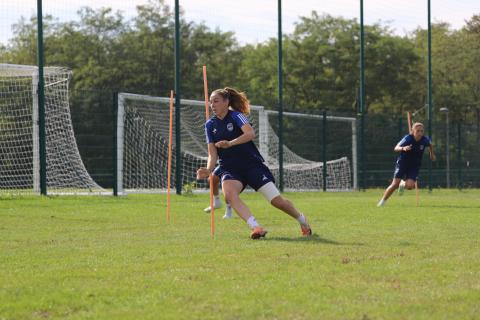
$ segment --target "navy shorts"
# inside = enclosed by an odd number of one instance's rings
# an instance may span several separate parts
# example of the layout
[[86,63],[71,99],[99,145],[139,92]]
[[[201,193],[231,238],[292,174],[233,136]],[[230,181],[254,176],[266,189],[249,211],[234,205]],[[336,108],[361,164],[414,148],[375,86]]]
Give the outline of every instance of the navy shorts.
[[267,183],[271,182],[275,183],[274,177],[270,171],[267,166],[262,163],[259,163],[255,165],[248,168],[242,169],[237,169],[223,168],[223,172],[221,177],[222,181],[229,180],[237,180],[242,183],[244,188],[248,185],[256,191]]
[[416,181],[419,173],[420,166],[417,165],[407,164],[403,162],[397,162],[395,168],[394,174],[394,178],[397,178],[405,180],[410,179],[414,181]]
[[219,177],[221,177],[223,175],[224,169],[219,165],[217,165],[213,171],[213,174]]

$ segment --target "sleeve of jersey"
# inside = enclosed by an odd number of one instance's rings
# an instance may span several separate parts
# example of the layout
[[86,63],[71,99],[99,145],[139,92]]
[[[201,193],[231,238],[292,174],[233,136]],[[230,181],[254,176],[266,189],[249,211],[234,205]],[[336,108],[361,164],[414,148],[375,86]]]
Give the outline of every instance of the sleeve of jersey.
[[244,114],[237,112],[232,116],[235,122],[235,124],[240,128],[242,128],[244,125],[249,123],[248,119]]
[[207,122],[205,125],[205,132],[207,144],[209,143],[213,143],[214,142],[213,133],[212,135],[212,130],[210,130],[211,124],[211,122]]
[[426,147],[430,146],[431,144],[432,146],[432,142],[430,138],[429,137],[425,137],[426,139]]
[[407,135],[403,137],[398,144],[402,147],[406,146],[410,144],[410,135]]

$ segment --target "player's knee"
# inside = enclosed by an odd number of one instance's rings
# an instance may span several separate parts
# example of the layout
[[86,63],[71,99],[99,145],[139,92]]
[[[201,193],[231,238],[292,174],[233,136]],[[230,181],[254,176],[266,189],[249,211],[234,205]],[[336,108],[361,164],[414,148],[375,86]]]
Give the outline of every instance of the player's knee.
[[415,185],[415,182],[406,182],[405,187],[407,190],[411,190],[414,189]]
[[239,198],[237,193],[233,191],[226,190],[226,192],[224,189],[224,194],[225,200],[226,202],[231,204],[237,202],[235,201]]

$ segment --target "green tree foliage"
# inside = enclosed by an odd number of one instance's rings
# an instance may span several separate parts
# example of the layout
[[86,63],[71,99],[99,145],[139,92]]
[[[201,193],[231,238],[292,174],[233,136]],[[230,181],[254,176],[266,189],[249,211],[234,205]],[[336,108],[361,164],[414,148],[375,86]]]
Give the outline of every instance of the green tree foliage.
[[[284,38],[285,103],[291,110],[319,110],[327,108],[339,112],[354,113],[358,87],[359,25],[355,19],[346,19],[312,13],[310,17],[302,17],[297,25],[293,34]],[[421,81],[419,67],[419,59],[414,50],[414,45],[410,39],[393,35],[388,28],[378,25],[366,26],[366,76],[367,108],[375,112],[389,110],[402,111],[406,106],[422,104],[422,93],[415,92]],[[253,92],[250,96],[260,103],[272,107],[276,105],[277,79],[276,40],[272,39],[267,42],[256,46],[245,46],[245,57],[241,68],[243,79],[248,79],[247,89]]]
[[[127,21],[121,13],[105,8],[95,10],[85,7],[78,11],[79,20],[61,23],[51,16],[44,18],[46,64],[65,66],[74,70],[73,90],[105,89],[113,91],[127,91],[167,96],[174,83],[174,18],[172,10],[163,0],[152,0],[145,5],[137,6],[137,16]],[[284,97],[287,108],[294,110],[312,111],[326,108],[340,112],[354,113],[358,89],[359,24],[356,20],[317,14],[314,10],[310,16],[300,18],[292,34],[284,36]],[[213,31],[204,25],[186,21],[181,15],[181,53],[182,97],[203,99],[201,66],[207,64],[210,89],[230,85],[247,91],[253,103],[275,108],[277,93],[277,42],[274,38],[259,44],[240,46],[232,32]],[[375,24],[366,26],[366,105],[369,112],[387,112],[399,114],[420,107],[425,103],[426,89],[426,30],[419,29],[404,37],[397,36],[386,26]],[[434,87],[436,104],[450,106],[454,112],[463,105],[475,103],[480,98],[479,63],[479,16],[473,16],[462,30],[451,30],[447,24],[438,23],[433,26]],[[36,18],[22,19],[14,27],[15,36],[8,45],[0,48],[1,60],[21,64],[36,64]]]

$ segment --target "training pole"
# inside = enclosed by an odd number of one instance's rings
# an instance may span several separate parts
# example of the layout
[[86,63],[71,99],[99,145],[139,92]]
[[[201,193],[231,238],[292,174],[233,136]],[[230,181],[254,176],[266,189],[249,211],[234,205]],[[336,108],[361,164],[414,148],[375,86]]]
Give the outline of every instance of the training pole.
[[171,170],[172,152],[173,120],[173,108],[174,96],[174,92],[172,89],[170,93],[169,110],[169,135],[168,150],[167,173],[167,208],[166,215],[168,224],[170,221],[170,200],[171,178]]
[[[210,198],[211,220],[211,235],[214,236],[215,232],[214,206],[213,181],[213,171],[209,176]],[[204,87],[205,107],[205,111],[206,119],[208,122],[209,116],[209,97],[208,92],[207,73],[206,66],[203,66],[203,79]]]
[[[411,120],[411,116],[410,112],[407,112],[407,120],[409,129],[408,130],[411,135],[413,132],[413,130]],[[415,185],[416,199],[416,206],[419,206],[419,192],[418,185],[417,181],[415,181]]]
[[410,135],[412,133],[412,129],[411,116],[410,112],[407,112],[407,119],[408,131]]

